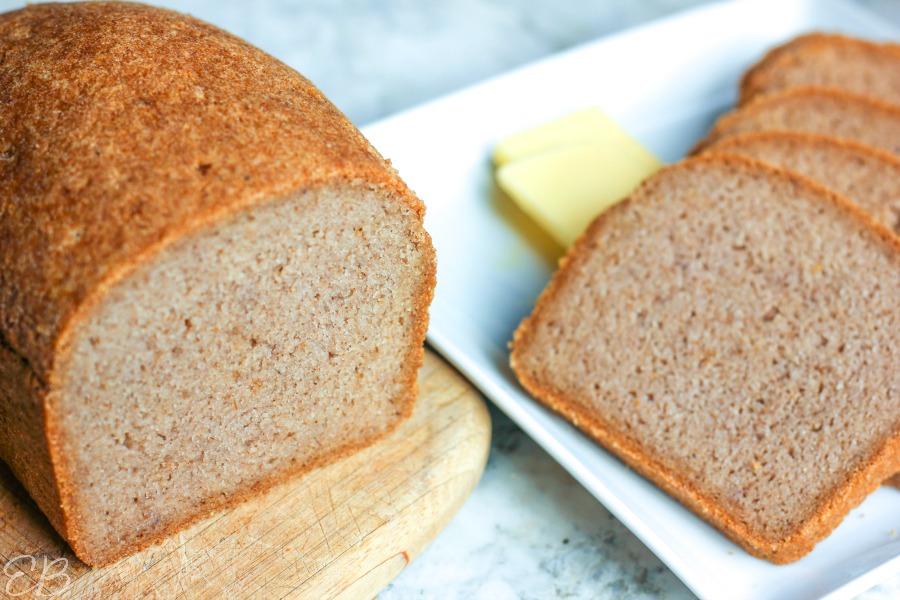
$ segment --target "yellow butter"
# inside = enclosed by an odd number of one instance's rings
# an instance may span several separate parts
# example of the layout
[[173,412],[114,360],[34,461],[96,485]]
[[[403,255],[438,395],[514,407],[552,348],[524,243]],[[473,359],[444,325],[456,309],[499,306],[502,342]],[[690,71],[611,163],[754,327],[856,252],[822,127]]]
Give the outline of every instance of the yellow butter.
[[495,145],[493,157],[495,165],[500,166],[517,159],[558,146],[581,142],[596,141],[621,147],[627,153],[645,156],[653,156],[601,109],[594,107],[573,112],[536,126],[513,134],[501,140]]
[[[661,167],[660,161],[616,125],[613,129],[604,129],[603,135],[559,141],[536,150],[541,146],[530,141],[525,143],[517,142],[503,151],[505,162],[496,170],[497,183],[522,209],[564,248],[568,248],[584,230],[591,220],[604,210],[630,194],[640,182]],[[544,140],[563,140],[545,126],[539,127],[546,132],[539,135]],[[533,150],[520,154],[516,151],[527,146]]]

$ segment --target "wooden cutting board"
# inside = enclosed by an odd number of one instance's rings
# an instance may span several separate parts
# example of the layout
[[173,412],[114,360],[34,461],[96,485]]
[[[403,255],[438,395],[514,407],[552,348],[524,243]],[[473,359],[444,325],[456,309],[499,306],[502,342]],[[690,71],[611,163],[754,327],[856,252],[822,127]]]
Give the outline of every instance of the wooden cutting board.
[[413,415],[388,438],[344,460],[293,479],[233,509],[215,515],[156,546],[104,568],[91,569],[75,557],[1,462],[0,466],[0,597],[73,599],[114,598],[372,598],[426,546],[448,522],[477,483],[486,463],[490,436],[490,419],[481,397],[447,364],[428,351],[419,377],[420,397]]

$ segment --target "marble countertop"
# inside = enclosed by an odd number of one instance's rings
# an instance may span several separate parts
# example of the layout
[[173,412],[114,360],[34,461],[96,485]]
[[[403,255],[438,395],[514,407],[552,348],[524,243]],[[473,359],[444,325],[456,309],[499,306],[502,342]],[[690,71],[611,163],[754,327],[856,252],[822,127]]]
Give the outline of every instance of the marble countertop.
[[[149,0],[191,14],[225,28],[278,57],[310,78],[359,126],[568,47],[705,2],[701,0],[584,1],[580,0],[444,0],[435,3],[412,0],[289,0],[250,2],[237,0]],[[384,600],[415,598],[483,598],[493,600],[525,598],[691,598],[695,597],[649,550],[503,414],[491,407],[494,425],[491,453],[483,478],[467,503],[431,546],[381,594]],[[893,0],[855,0],[871,10],[900,25],[900,4]],[[900,575],[859,596],[870,600],[900,597]],[[0,12],[21,6],[23,1],[0,0]]]

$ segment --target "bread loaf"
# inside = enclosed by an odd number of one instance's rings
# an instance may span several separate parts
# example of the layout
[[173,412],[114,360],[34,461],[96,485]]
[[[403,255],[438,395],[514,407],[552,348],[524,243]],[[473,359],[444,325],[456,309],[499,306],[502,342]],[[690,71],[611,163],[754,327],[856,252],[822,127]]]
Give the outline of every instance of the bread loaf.
[[767,131],[726,137],[708,147],[706,152],[737,154],[761,160],[795,171],[813,179],[851,200],[881,224],[900,236],[900,157],[882,150],[851,141],[828,136],[787,131]]
[[130,3],[39,4],[0,16],[0,362],[0,453],[80,559],[91,565],[107,564],[259,489],[359,448],[386,434],[411,412],[435,278],[434,251],[422,224],[423,205],[347,119],[310,82],[284,64],[219,29],[176,13]]
[[796,87],[816,86],[834,88],[879,99],[889,103],[900,105],[900,45],[889,43],[878,43],[838,34],[812,33],[795,38],[773,49],[743,76],[740,87],[740,102],[745,103],[758,96]]
[[512,345],[511,366],[526,389],[755,555],[782,564],[802,557],[887,477],[900,469],[900,388],[895,372],[900,356],[900,247],[899,239],[841,197],[805,177],[742,157],[718,155],[689,159],[665,169],[645,182],[631,197],[598,217],[567,255],[529,317],[517,328]]
[[786,130],[820,134],[849,139],[882,149],[895,154],[900,154],[900,107],[869,98],[840,91],[822,88],[792,88],[782,92],[765,95],[722,116],[715,124],[704,141],[695,148],[694,152],[700,151],[706,146],[726,136],[761,131]]

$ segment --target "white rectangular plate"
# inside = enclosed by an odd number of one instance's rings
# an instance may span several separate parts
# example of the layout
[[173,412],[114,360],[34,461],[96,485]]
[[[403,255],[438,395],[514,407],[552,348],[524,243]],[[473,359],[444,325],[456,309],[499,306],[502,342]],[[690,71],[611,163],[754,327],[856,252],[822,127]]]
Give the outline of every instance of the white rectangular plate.
[[740,0],[692,11],[566,52],[364,128],[364,132],[427,204],[426,224],[438,252],[438,284],[431,314],[430,342],[553,456],[664,561],[701,598],[844,598],[856,594],[900,570],[900,490],[883,488],[866,500],[832,535],[801,561],[781,567],[752,557],[566,423],[533,401],[519,386],[508,367],[507,341],[550,277],[556,258],[546,239],[494,186],[490,157],[493,144],[503,136],[576,109],[598,105],[666,161],[677,161],[707,129],[716,116],[734,103],[738,78],[768,47],[809,30],[841,31],[875,39],[899,39],[900,33],[857,7],[834,0]]

